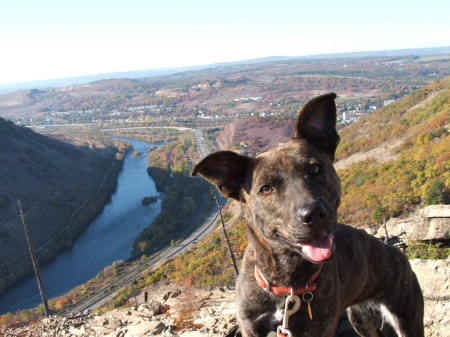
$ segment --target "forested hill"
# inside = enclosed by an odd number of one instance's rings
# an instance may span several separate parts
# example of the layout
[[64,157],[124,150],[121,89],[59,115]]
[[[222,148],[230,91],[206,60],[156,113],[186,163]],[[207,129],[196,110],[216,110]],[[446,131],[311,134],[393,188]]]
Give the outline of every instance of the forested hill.
[[17,278],[31,270],[23,229],[18,214],[17,200],[20,199],[30,228],[33,241],[41,259],[47,259],[63,248],[69,246],[74,236],[89,223],[92,218],[99,210],[113,189],[116,175],[120,168],[121,161],[116,159],[117,149],[94,141],[77,140],[63,141],[41,135],[28,128],[17,126],[11,122],[0,118],[0,293],[5,286],[14,282]]
[[370,225],[380,224],[383,218],[388,218],[412,211],[416,207],[431,204],[450,204],[450,76],[412,93],[360,120],[356,123],[341,130],[341,142],[338,148],[338,167],[343,187],[343,195],[341,208],[342,220],[346,222]]
[[402,138],[404,141],[411,140],[416,136],[426,130],[431,131],[435,128],[441,128],[449,124],[450,102],[450,76],[428,85],[397,101],[382,108],[353,124],[345,128],[340,132],[341,140],[338,152],[338,158],[344,158],[359,151],[367,151],[387,141],[391,142],[396,139]]

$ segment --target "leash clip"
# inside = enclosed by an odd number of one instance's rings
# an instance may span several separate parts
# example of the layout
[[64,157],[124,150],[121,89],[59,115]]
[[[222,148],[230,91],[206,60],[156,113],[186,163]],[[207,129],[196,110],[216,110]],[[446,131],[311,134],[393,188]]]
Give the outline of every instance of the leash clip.
[[[281,326],[278,326],[277,331],[277,335],[280,337],[292,337],[292,333],[289,329],[289,318],[299,310],[301,305],[301,301],[300,297],[294,294],[294,288],[291,287],[291,293],[290,295],[286,297],[284,310],[283,317],[283,321]],[[294,307],[291,309],[289,309],[289,305],[290,303],[294,303]]]
[[292,334],[290,330],[282,328],[281,326],[278,326],[277,331],[277,336],[280,337],[292,337]]

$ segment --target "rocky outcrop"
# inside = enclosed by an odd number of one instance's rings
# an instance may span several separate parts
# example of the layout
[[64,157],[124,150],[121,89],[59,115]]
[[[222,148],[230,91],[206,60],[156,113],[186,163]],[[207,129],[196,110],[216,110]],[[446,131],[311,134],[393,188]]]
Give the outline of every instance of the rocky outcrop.
[[[409,217],[404,219],[399,219],[395,218],[391,219],[386,223],[388,235],[401,237],[408,241],[421,241],[444,240],[450,240],[450,205],[432,205],[419,210]],[[382,226],[375,235],[378,237],[385,237],[385,230]]]
[[[0,336],[17,337],[53,336],[70,337],[87,337],[100,336],[123,337],[162,336],[199,337],[215,337],[224,336],[236,327],[236,296],[233,289],[219,288],[212,290],[206,290],[190,288],[185,289],[175,285],[166,285],[147,290],[148,296],[147,302],[143,303],[145,297],[144,292],[129,301],[132,307],[126,309],[114,310],[101,315],[92,313],[73,317],[52,317],[29,323],[24,326],[0,331]],[[425,300],[425,336],[430,337],[447,337],[450,323],[450,259],[433,261],[421,260],[412,260],[411,265],[417,276],[422,288]],[[358,337],[344,317],[335,337]]]

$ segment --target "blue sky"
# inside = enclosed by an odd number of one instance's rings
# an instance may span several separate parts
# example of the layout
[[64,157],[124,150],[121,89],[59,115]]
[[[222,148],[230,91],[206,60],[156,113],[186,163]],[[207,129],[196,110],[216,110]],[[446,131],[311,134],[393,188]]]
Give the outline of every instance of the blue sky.
[[222,1],[184,0],[120,0],[5,0],[0,3],[0,83],[8,83],[112,72],[194,65],[247,59],[277,55],[296,56],[325,53],[446,46],[450,45],[450,0],[405,1],[387,0],[366,1],[362,0],[318,1],[286,0],[258,1],[232,0]]

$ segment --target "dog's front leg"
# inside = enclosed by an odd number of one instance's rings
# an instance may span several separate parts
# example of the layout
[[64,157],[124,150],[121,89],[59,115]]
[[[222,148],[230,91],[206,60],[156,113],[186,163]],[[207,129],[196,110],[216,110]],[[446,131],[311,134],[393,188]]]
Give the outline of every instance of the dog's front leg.
[[[240,296],[239,291],[238,294],[237,320],[243,337],[267,337],[270,331],[277,331],[277,326],[281,324],[282,320],[282,316],[281,309],[278,309],[276,303],[270,300],[269,295],[257,288],[258,289],[253,289],[253,292],[246,296]],[[282,302],[278,307],[282,308]]]
[[275,337],[276,335],[276,328],[271,328],[267,327],[267,323],[272,320],[269,314],[265,313],[258,317],[256,321],[246,318],[238,318],[238,323],[241,331],[242,337],[263,337],[272,336],[269,332],[273,331]]
[[[242,337],[267,337],[269,332],[276,331],[278,326],[282,323],[282,310],[284,307],[284,298],[268,293],[257,284],[254,275],[254,265],[250,265],[243,263],[236,286],[238,306],[237,307],[237,321],[242,333]],[[244,262],[246,261],[244,256]]]
[[254,329],[253,324],[254,323],[247,319],[238,319],[240,332],[242,337],[258,337],[261,335],[258,335]]

